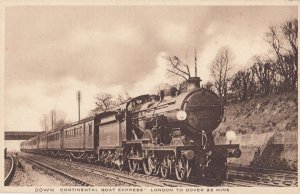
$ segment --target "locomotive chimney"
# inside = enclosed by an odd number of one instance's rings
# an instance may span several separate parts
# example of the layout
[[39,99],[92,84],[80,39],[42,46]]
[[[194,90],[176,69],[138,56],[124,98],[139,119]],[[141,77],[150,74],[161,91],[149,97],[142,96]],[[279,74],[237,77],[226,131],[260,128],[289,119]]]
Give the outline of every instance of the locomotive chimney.
[[188,85],[187,83],[187,88],[188,92],[190,90],[192,90],[196,88],[200,88],[200,83],[202,80],[198,77],[190,77],[187,81]]

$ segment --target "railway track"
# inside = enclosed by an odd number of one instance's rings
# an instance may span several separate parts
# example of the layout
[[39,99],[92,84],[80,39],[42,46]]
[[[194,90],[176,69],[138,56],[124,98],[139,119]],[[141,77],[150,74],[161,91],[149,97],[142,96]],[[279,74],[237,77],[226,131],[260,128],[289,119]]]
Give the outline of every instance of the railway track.
[[233,178],[234,180],[246,182],[253,184],[256,186],[272,186],[283,187],[292,186],[297,187],[298,185],[298,173],[295,171],[285,171],[272,169],[258,168],[248,167],[244,167],[232,165],[230,165],[229,167],[228,165],[229,176]]
[[[72,161],[73,162],[67,161],[54,159],[49,157],[32,155],[27,155],[29,154],[23,155],[22,153],[22,158],[38,164],[48,168],[67,177],[78,181],[83,183],[83,185],[88,186],[97,186],[97,179],[108,179],[117,182],[117,186],[122,182],[125,186],[146,187],[175,187],[182,186],[191,187],[200,186],[195,184],[189,183],[180,182],[172,180],[163,179],[158,177],[148,176],[142,174],[134,173],[132,174],[128,172],[115,170],[116,169],[108,169],[104,167]],[[70,167],[71,168],[79,173],[72,173],[74,174],[69,173],[67,174],[64,169],[68,168],[70,171]],[[89,177],[81,178],[83,177],[78,178],[79,174],[87,174]],[[60,170],[56,169],[59,168]]]
[[67,179],[72,181],[79,185],[84,186],[96,186],[92,184],[81,179],[81,178],[71,175],[66,172],[59,170],[50,166],[46,164],[29,158],[22,156],[19,155],[19,157],[30,162],[30,163],[39,165],[45,168],[55,172],[56,173],[57,173],[63,176]]
[[18,161],[12,156],[10,155],[12,154],[8,154],[8,156],[11,162],[11,167],[7,175],[4,180],[4,185],[7,186],[9,185],[15,173],[16,167],[18,163]]
[[[97,179],[105,179],[113,181],[118,185],[141,187],[188,187],[211,186],[216,186],[197,181],[181,182],[170,179],[165,179],[155,176],[149,176],[138,173],[132,173],[115,169],[108,168],[101,166],[74,161],[70,161],[55,159],[50,157],[31,154],[21,154],[23,158],[42,165],[75,181],[81,183],[85,186],[99,186],[97,183]],[[268,186],[277,187],[296,186],[298,185],[297,178],[297,172],[283,171],[279,171],[271,169],[262,169],[246,167],[233,166],[229,166],[229,179],[223,182],[220,186],[237,187],[251,187]],[[65,168],[74,173],[73,174],[65,172]],[[89,175],[84,177],[80,177],[82,174]],[[292,177],[291,181],[287,178]],[[81,174],[79,178],[77,174]],[[281,177],[280,181],[277,180]],[[74,170],[70,170],[71,167]]]
[[[152,182],[150,183],[154,185],[148,185],[150,186],[169,187],[198,187],[201,185],[185,182],[181,182],[174,180],[170,179],[166,179],[155,176],[150,176],[139,173],[131,173],[126,171],[122,171],[114,169],[104,167],[90,164],[88,164],[88,167],[93,169],[97,168],[95,169],[105,172],[110,171],[108,172],[112,174],[115,176],[121,177],[125,179],[131,179],[132,181],[144,179],[146,183]],[[77,162],[75,163],[80,164],[82,164],[83,163]]]
[[242,179],[233,178],[235,179],[231,180],[223,181],[222,186],[235,187],[261,187],[270,186],[275,187],[273,186],[281,187],[285,187],[281,185],[274,185],[266,183],[264,183],[253,181]]

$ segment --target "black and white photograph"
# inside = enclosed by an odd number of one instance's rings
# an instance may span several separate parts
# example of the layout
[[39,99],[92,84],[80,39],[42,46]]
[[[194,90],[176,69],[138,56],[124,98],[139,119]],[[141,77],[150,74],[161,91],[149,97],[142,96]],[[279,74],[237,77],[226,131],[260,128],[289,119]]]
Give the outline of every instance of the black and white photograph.
[[271,188],[274,193],[284,188],[293,191],[298,188],[298,5],[293,2],[281,1],[286,4],[246,4],[250,1],[234,1],[240,4],[209,4],[205,1],[187,3],[166,1],[116,2],[102,3],[97,1],[90,3],[70,1],[64,4],[54,1],[45,3],[29,4],[19,3],[2,6],[3,26],[3,73],[1,94],[3,98],[2,117],[3,145],[1,149],[4,157],[2,165],[3,179],[0,192],[45,192],[68,193],[72,192],[111,193],[212,193],[229,193],[237,188],[249,189],[254,188]]

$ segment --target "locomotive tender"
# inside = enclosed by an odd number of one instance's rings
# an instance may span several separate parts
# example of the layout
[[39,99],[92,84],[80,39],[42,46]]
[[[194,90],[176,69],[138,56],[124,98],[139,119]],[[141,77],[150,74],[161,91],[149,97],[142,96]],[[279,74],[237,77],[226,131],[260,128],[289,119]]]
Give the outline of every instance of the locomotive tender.
[[200,77],[193,77],[188,80],[186,91],[180,92],[174,87],[170,87],[161,91],[159,95],[143,95],[130,99],[121,105],[118,110],[114,111],[103,112],[94,116],[84,119],[56,130],[45,133],[21,143],[21,151],[40,154],[51,155],[65,159],[72,160],[80,160],[97,163],[122,169],[125,165],[132,172],[137,172],[141,167],[146,175],[160,175],[165,178],[169,178],[170,174],[175,172],[177,179],[181,181],[188,179],[191,174],[201,177],[208,177],[220,180],[226,179],[227,169],[227,158],[232,157],[240,157],[241,153],[238,144],[215,145],[213,139],[212,133],[218,126],[223,118],[224,108],[220,100],[216,94],[210,90],[204,88],[200,88]]

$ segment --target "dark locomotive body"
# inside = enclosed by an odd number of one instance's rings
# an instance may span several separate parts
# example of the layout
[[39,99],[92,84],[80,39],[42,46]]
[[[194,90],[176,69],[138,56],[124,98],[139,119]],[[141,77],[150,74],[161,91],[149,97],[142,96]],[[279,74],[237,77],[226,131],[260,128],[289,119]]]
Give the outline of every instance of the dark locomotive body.
[[180,93],[176,88],[171,87],[161,91],[159,95],[143,95],[129,100],[125,103],[121,105],[117,111],[104,112],[94,116],[66,126],[61,129],[47,133],[31,139],[21,144],[21,151],[48,154],[71,160],[75,159],[98,163],[122,169],[126,166],[132,172],[138,171],[141,167],[147,175],[161,174],[161,176],[167,178],[171,173],[175,173],[178,180],[182,180],[186,179],[193,173],[198,176],[215,178],[222,181],[226,176],[227,157],[239,157],[241,153],[239,149],[239,145],[215,145],[213,140],[212,131],[216,129],[222,120],[223,114],[223,107],[217,95],[209,90],[199,87],[200,79],[196,77],[189,79],[186,91]]

